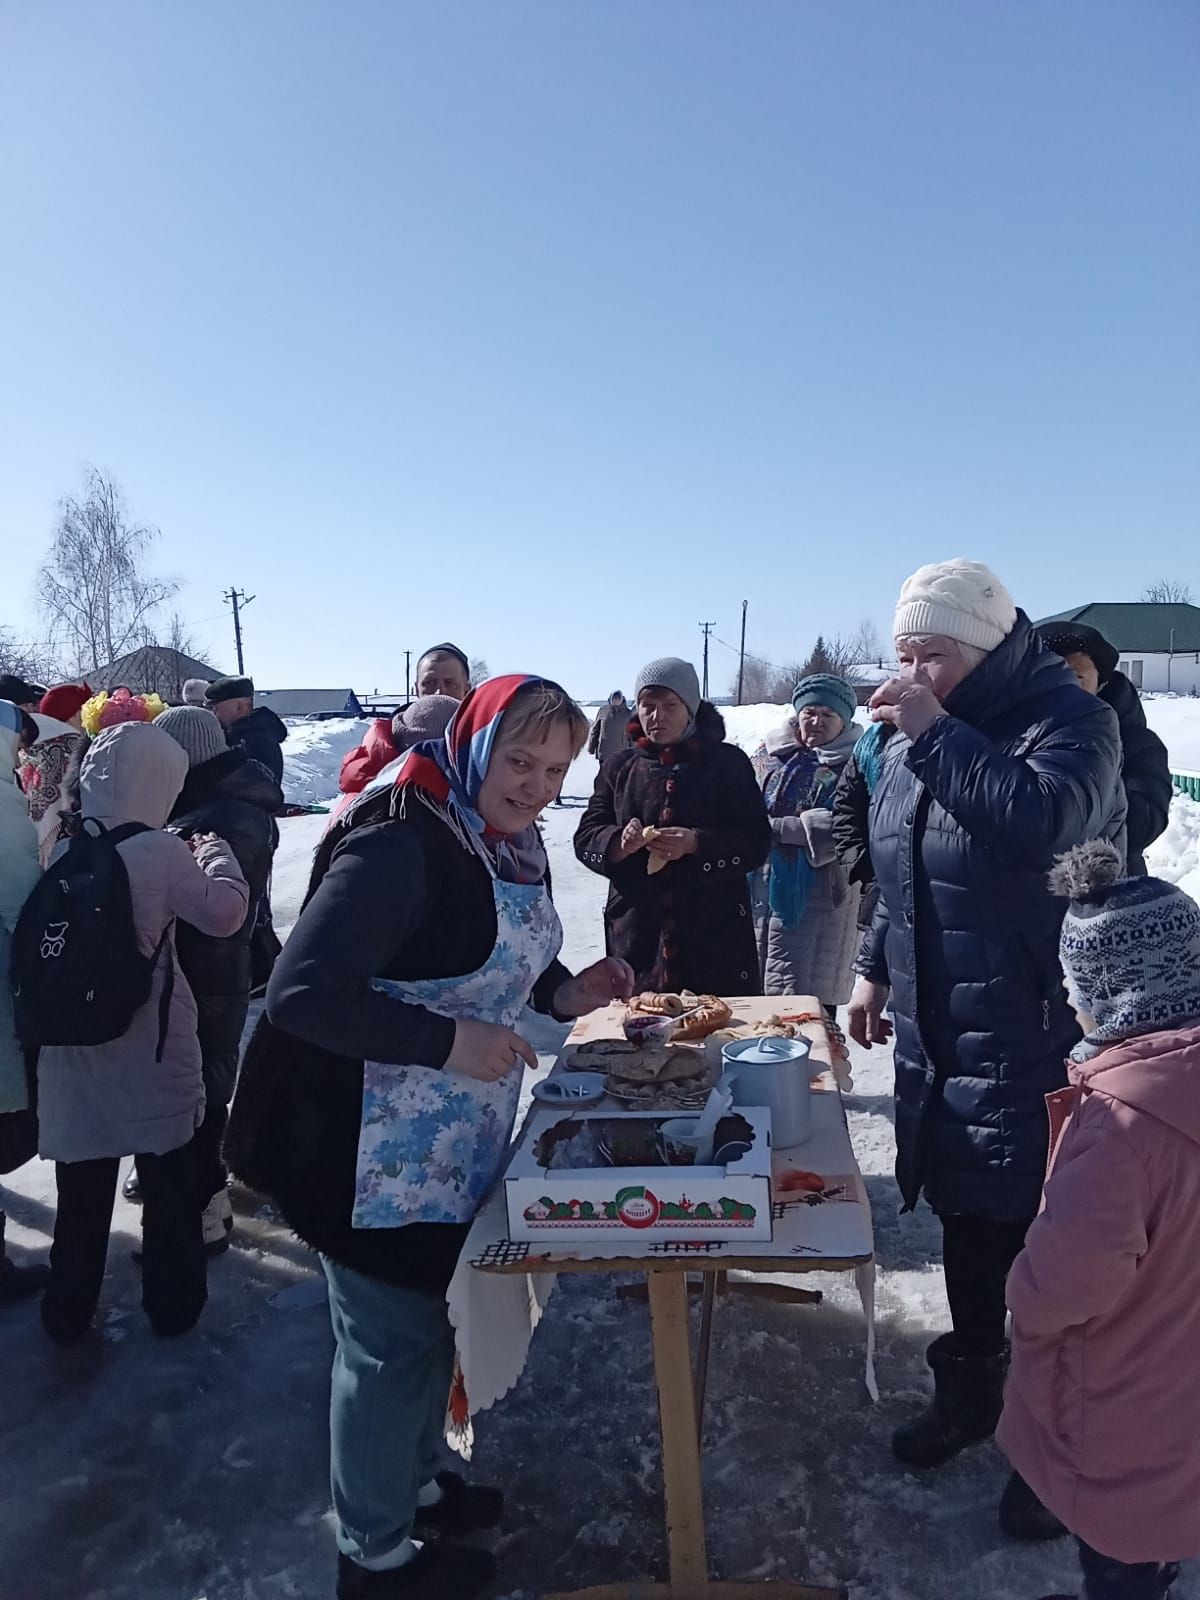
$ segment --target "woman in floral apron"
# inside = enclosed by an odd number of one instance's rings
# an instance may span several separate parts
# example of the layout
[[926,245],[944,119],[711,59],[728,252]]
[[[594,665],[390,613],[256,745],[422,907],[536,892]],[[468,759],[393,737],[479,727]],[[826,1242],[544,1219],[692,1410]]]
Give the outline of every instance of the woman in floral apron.
[[232,1112],[226,1154],[235,1173],[272,1196],[295,1232],[322,1253],[336,1343],[331,1402],[332,1483],[339,1552],[338,1600],[412,1600],[477,1594],[495,1575],[491,1555],[453,1539],[499,1520],[502,1494],[435,1470],[455,1348],[444,1296],[472,1218],[505,1164],[524,1070],[537,1056],[516,1030],[526,1004],[565,1020],[630,994],[633,974],[622,960],[605,959],[574,979],[557,960],[562,930],[545,888],[546,860],[535,824],[587,737],[587,718],[560,688],[542,679],[514,676],[492,680],[467,696],[442,739],[411,751],[393,784],[365,794],[321,844],[307,903],[275,969]]

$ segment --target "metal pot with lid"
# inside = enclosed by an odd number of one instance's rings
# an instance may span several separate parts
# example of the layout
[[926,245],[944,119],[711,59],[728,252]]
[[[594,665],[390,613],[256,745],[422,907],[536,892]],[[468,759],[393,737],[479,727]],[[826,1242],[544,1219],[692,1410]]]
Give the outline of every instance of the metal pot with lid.
[[771,1112],[772,1143],[775,1148],[786,1148],[804,1143],[811,1136],[810,1041],[804,1038],[764,1036],[733,1041],[722,1049],[723,1073],[720,1086],[731,1092],[734,1107],[767,1107]]

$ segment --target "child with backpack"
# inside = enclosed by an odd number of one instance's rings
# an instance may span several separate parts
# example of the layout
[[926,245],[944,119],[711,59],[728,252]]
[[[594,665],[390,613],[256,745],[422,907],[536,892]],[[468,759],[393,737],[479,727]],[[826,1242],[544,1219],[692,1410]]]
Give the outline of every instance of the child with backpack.
[[1049,1096],[1051,1156],[1042,1205],[1006,1283],[1013,1320],[1012,1365],[997,1439],[1026,1486],[1078,1541],[1085,1600],[1162,1600],[1171,1590],[1181,1560],[1200,1554],[1200,1394],[1196,1381],[1196,1352],[1200,1344],[1200,1256],[1196,1249],[1196,1219],[1200,1212],[1200,907],[1179,889],[1153,877],[1121,878],[1121,858],[1111,845],[1096,841],[1062,856],[1050,879],[1052,890],[1070,900],[1059,946],[1068,987],[1086,1033],[1068,1061],[1070,1086]]
[[29,899],[14,938],[13,972],[18,1025],[27,1044],[39,1045],[40,1154],[56,1163],[58,1208],[42,1315],[47,1332],[58,1341],[76,1340],[87,1331],[99,1299],[121,1157],[134,1154],[143,1192],[143,1306],[156,1333],[168,1337],[193,1327],[206,1301],[206,1267],[192,1143],[205,1103],[195,1001],[175,957],[173,929],[177,916],[204,933],[227,937],[241,928],[250,898],[242,872],[226,843],[212,835],[188,842],[162,831],[188,773],[188,755],[168,734],[144,722],[126,722],[102,732],[88,750],[81,771],[81,832],[61,848]]

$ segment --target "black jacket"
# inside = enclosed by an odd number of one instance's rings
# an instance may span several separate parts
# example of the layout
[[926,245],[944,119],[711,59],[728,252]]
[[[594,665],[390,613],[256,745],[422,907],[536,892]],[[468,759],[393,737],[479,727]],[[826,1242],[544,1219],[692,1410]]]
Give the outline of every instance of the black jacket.
[[1161,739],[1149,728],[1138,691],[1124,674],[1114,671],[1100,689],[1099,697],[1115,711],[1118,719],[1122,750],[1122,777],[1128,805],[1128,870],[1131,875],[1146,873],[1144,852],[1166,829],[1173,790],[1167,751]]
[[1048,1131],[1044,1095],[1066,1084],[1064,1059],[1081,1035],[1063,988],[1058,946],[1064,903],[1051,898],[1044,879],[1055,855],[1091,837],[1106,836],[1123,845],[1124,798],[1119,779],[1120,745],[1113,711],[1080,688],[1068,666],[1038,641],[1021,613],[1013,633],[950,695],[944,716],[914,742],[898,732],[887,744],[871,805],[870,851],[882,896],[859,963],[866,976],[890,985],[895,1024],[897,1177],[907,1206],[923,1190],[935,1211],[1014,1221],[1034,1217],[1045,1171]]
[[[354,811],[349,826],[335,830],[318,852],[308,900],[279,958],[268,989],[267,1009],[246,1052],[226,1143],[226,1159],[237,1176],[272,1197],[292,1229],[312,1247],[363,1273],[409,1287],[445,1291],[469,1225],[417,1223],[394,1229],[351,1228],[362,1103],[363,1059],[441,1068],[454,1042],[455,1022],[371,988],[375,976],[398,980],[468,975],[487,963],[498,931],[491,880],[485,867],[426,806],[410,803],[404,816],[389,817],[390,790]],[[555,961],[534,987],[534,1008],[549,1012],[554,991],[570,974]]]
[[225,938],[211,937],[180,921],[176,928],[176,957],[197,1002],[197,1026],[207,1096],[211,1105],[227,1105],[234,1090],[253,974],[252,941],[258,907],[266,892],[276,833],[275,816],[283,806],[282,791],[260,764],[234,748],[190,771],[167,826],[184,838],[215,832],[229,844],[251,891],[247,916],[238,932]]
[[283,771],[283,758],[281,746],[287,737],[287,728],[278,716],[267,707],[258,707],[245,717],[230,726],[225,735],[230,748],[241,748],[247,756],[260,762],[272,776],[276,784],[282,785]]
[[[770,851],[771,829],[751,761],[738,747],[724,743],[725,724],[714,707],[701,703],[695,736],[680,748],[662,749],[648,742],[636,717],[629,727],[636,743],[604,763],[574,840],[576,855],[585,866],[611,880],[605,918],[607,951],[632,965],[638,988],[664,990],[688,989],[721,995],[759,994],[761,983],[746,876],[764,863]],[[684,826],[699,833],[699,850],[650,877],[645,850],[615,865],[607,858],[627,823],[635,817],[644,824]]]

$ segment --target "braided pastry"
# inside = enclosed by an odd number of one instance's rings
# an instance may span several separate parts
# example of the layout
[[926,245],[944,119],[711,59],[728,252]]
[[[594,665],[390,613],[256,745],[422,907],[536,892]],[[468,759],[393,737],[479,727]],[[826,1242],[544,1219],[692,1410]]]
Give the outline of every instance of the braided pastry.
[[684,994],[685,1008],[696,1006],[695,1011],[677,1026],[673,1036],[677,1040],[683,1041],[703,1039],[727,1025],[732,1019],[732,1009],[719,997],[709,995],[696,997]]

